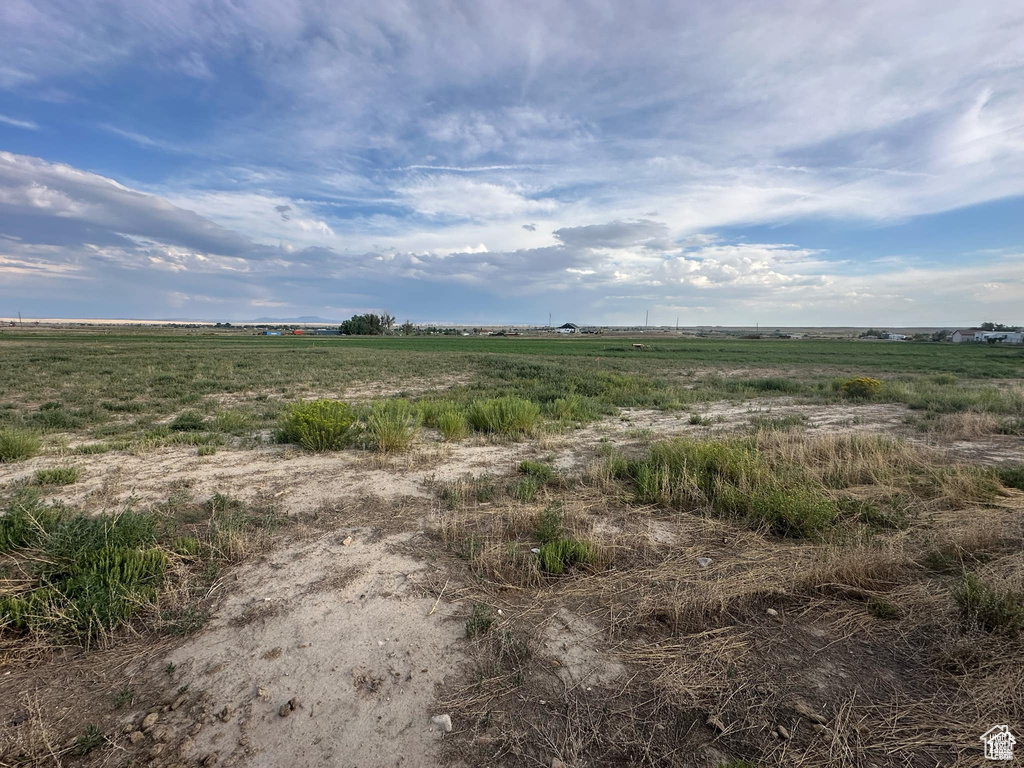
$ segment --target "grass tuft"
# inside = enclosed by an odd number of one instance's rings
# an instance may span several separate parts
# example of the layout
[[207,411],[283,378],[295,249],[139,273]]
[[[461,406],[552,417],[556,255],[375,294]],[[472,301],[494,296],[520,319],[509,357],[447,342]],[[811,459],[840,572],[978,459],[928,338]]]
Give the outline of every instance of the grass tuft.
[[418,433],[420,426],[420,415],[416,406],[404,399],[389,399],[374,402],[367,418],[367,431],[378,451],[383,452],[392,452],[403,451],[409,448]]
[[985,583],[974,573],[965,573],[960,584],[955,589],[953,595],[960,609],[962,618],[970,625],[990,633],[997,634],[1016,635],[1024,626],[1024,597],[1021,593],[1006,589],[1000,589]]
[[279,441],[297,444],[311,451],[326,451],[339,450],[350,445],[358,433],[359,429],[356,415],[351,406],[343,402],[320,399],[315,401],[301,401],[287,407],[281,419],[278,434]]
[[78,467],[70,466],[62,466],[38,470],[34,473],[32,483],[41,486],[60,486],[69,485],[77,482],[80,476],[80,471]]
[[573,568],[580,565],[592,565],[596,560],[596,552],[590,543],[570,537],[565,537],[542,544],[538,557],[541,569],[546,573],[553,575],[560,575]]
[[486,400],[476,400],[471,404],[467,417],[470,424],[474,430],[487,433],[498,434],[514,438],[529,436],[535,433],[540,422],[540,409],[538,405],[528,400],[513,395]]
[[7,427],[9,428],[0,428],[0,463],[14,462],[35,456],[40,450],[41,442],[35,434],[26,430]]
[[490,606],[483,603],[475,603],[472,609],[471,614],[465,624],[466,633],[467,637],[472,638],[486,634],[490,629],[494,621],[494,614]]

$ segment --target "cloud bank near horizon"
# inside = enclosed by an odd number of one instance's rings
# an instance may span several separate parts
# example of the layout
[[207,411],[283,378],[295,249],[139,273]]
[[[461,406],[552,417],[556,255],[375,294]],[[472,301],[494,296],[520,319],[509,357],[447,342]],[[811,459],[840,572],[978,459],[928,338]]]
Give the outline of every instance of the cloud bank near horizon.
[[443,7],[285,1],[159,3],[149,0],[100,2],[99,9],[13,0],[0,9],[0,88],[7,96],[0,122],[0,303],[42,316],[192,316],[242,320],[265,314],[337,316],[381,307],[416,320],[540,322],[549,311],[580,322],[635,324],[648,308],[654,323],[803,325],[940,324],[1019,318],[1024,285],[1024,11],[996,2],[945,8],[910,0],[842,7],[820,2],[788,2],[759,8],[739,3],[618,6],[601,3],[452,3]]

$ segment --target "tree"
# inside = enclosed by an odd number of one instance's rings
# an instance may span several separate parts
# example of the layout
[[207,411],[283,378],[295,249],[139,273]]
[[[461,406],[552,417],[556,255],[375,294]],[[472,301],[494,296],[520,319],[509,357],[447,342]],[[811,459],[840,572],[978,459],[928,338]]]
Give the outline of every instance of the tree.
[[979,328],[984,331],[998,331],[1015,332],[1020,331],[1020,326],[1011,326],[987,321],[980,324]]
[[339,327],[339,333],[347,335],[384,335],[392,332],[395,318],[387,313],[380,315],[370,313],[361,315],[355,315],[350,319],[343,322]]
[[401,327],[402,332],[404,336],[409,336],[413,335],[414,327],[412,323],[408,320],[406,320]]

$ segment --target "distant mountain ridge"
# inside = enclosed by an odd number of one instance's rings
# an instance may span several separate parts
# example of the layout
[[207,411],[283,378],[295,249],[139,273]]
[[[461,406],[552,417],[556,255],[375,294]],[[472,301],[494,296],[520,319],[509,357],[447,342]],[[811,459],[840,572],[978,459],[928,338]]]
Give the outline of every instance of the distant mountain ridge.
[[332,324],[337,325],[340,321],[326,319],[318,316],[298,316],[300,317],[283,318],[261,317],[251,321],[257,323],[303,323],[310,324],[315,323]]

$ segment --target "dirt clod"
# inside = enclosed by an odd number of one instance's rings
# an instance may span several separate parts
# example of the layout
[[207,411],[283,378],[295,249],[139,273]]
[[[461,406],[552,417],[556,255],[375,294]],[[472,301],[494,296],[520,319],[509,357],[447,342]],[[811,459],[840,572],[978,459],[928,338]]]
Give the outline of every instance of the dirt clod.
[[232,705],[225,705],[221,711],[217,714],[217,718],[224,722],[228,722],[232,719],[234,712]]
[[784,740],[789,740],[791,737],[791,735],[786,727],[780,724],[776,726],[776,732],[779,737]]
[[156,712],[151,712],[144,717],[141,724],[141,729],[144,731],[150,728],[155,725],[159,718],[159,714]]
[[450,715],[446,714],[436,715],[431,717],[431,723],[436,726],[445,733],[450,733],[453,728]]
[[144,734],[140,731],[134,731],[129,735],[129,739],[132,744],[136,745],[142,742],[145,738]]

